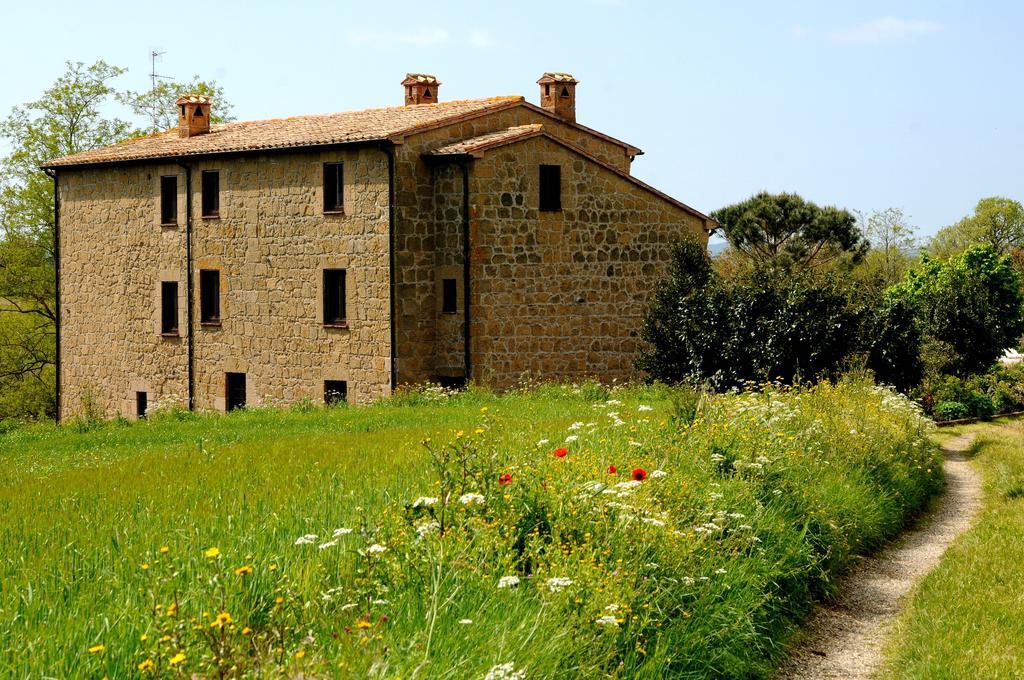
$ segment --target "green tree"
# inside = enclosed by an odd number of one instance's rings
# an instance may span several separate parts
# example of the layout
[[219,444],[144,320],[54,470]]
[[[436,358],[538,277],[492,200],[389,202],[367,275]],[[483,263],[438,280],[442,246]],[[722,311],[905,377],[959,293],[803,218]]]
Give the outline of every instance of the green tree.
[[946,258],[959,254],[974,244],[988,244],[999,253],[1009,253],[1015,249],[1024,248],[1024,207],[1017,201],[1002,197],[990,197],[979,200],[973,214],[941,230],[931,239],[928,249],[931,254],[937,257]]
[[231,114],[232,106],[224,96],[223,88],[214,81],[205,81],[194,75],[193,80],[181,83],[171,80],[161,81],[153,88],[144,92],[126,91],[117,95],[118,100],[129,107],[139,117],[149,122],[138,130],[136,134],[152,134],[176,127],[178,123],[176,100],[184,94],[195,94],[207,96],[214,100],[210,122],[216,124],[235,120]]
[[1000,255],[991,245],[975,245],[946,261],[925,258],[920,268],[910,271],[904,281],[892,289],[890,295],[911,304],[922,331],[928,339],[948,345],[957,356],[952,363],[961,374],[976,373],[988,369],[1006,348],[1015,346],[1024,331],[1024,295],[1021,290],[1021,283],[1008,255]]
[[911,267],[914,259],[912,255],[916,248],[915,229],[901,210],[894,207],[879,211],[875,211],[865,219],[861,216],[860,227],[864,238],[869,242],[871,249],[855,269],[855,275],[862,283],[875,290],[884,290],[900,281]]
[[821,207],[795,194],[773,194],[762,192],[740,203],[728,206],[711,214],[719,222],[719,228],[734,248],[759,266],[789,271],[802,271],[847,257],[858,260],[868,251],[868,244],[857,228],[857,219],[849,211],[829,206]]

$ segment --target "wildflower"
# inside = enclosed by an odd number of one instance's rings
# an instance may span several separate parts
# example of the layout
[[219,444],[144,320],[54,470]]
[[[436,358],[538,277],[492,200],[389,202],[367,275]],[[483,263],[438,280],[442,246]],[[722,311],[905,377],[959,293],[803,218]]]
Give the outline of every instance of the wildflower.
[[337,528],[332,532],[332,537],[336,539],[344,535],[350,534],[354,531],[350,528]]
[[570,431],[574,431],[579,429],[583,427],[585,423],[581,422],[575,422],[570,425],[566,428]]
[[504,576],[499,579],[497,587],[500,589],[513,588],[518,586],[520,582],[519,576],[514,575],[510,575],[508,576]]
[[462,625],[472,625],[473,621],[470,619],[461,619],[457,622]]
[[[372,604],[379,606],[388,605],[389,601],[385,599],[376,599],[374,600],[373,600]],[[386,621],[386,617],[382,617],[385,619]]]
[[487,406],[484,406],[480,408],[480,413],[482,414],[486,413],[489,409]]
[[282,604],[284,601],[283,597],[278,596],[278,597],[275,598],[275,604]]
[[422,538],[440,529],[440,524],[435,521],[430,521],[420,524],[415,527],[418,535]]
[[102,652],[105,650],[105,645],[99,644],[88,648],[88,652],[91,654],[94,654]]
[[567,437],[566,436],[565,443],[572,443],[578,440],[578,436],[576,435],[571,435]]
[[645,480],[647,476],[647,474],[645,470],[641,468],[635,468],[631,474],[631,478],[635,481],[641,482]]
[[140,640],[143,641],[143,642],[148,640],[149,638],[148,634],[144,634],[146,633],[140,635]]
[[337,545],[337,539],[333,539],[319,545],[318,547],[321,551]]
[[651,471],[650,476],[652,478],[659,478],[667,476],[668,473],[659,469]]
[[204,552],[204,556],[211,559],[220,556],[220,550],[216,547],[210,547]]
[[253,567],[250,565],[245,565],[235,569],[235,575],[241,576],[248,575],[253,573]]
[[509,663],[499,664],[492,667],[485,676],[483,680],[524,680],[527,673],[523,670],[516,670],[514,664],[510,662]]
[[172,666],[177,665],[185,661],[186,657],[183,652],[179,652],[170,659],[168,663]]
[[727,570],[723,568],[720,568],[715,571],[715,574],[720,574],[718,575],[726,574],[727,572]]
[[618,621],[614,615],[602,615],[595,620],[596,625],[605,625],[613,627],[619,627]]
[[371,554],[379,554],[384,552],[387,550],[386,546],[379,544],[374,544],[368,547],[366,553]]
[[169,604],[166,610],[166,616],[171,617],[176,615],[178,608],[177,602],[173,602]]
[[241,633],[243,636],[247,636],[251,634],[253,630],[249,627],[247,626],[242,629]]
[[158,549],[161,554],[165,554],[169,552],[169,547],[167,546],[162,546]]
[[573,580],[565,577],[555,577],[547,579],[546,584],[551,592],[561,592],[566,587],[573,584]]
[[554,457],[558,458],[562,458],[568,455],[568,450],[565,448],[556,448],[553,453]]
[[665,526],[665,522],[662,521],[655,518],[645,517],[641,519],[643,522],[654,526],[661,527]]
[[225,625],[232,623],[233,620],[231,616],[228,612],[220,612],[216,617],[211,623],[210,626],[212,628],[221,628]]
[[456,432],[455,436],[456,438],[460,438],[464,436],[464,431],[462,430],[460,430]]
[[271,564],[269,568],[269,571],[273,572],[277,570],[277,568],[278,568],[276,563],[272,564]]
[[641,412],[646,412],[653,411],[653,407],[652,407],[648,405],[639,405],[638,407],[638,411]]
[[609,474],[613,474],[613,475],[617,473],[617,469],[615,465],[609,465],[607,471]]
[[412,505],[413,508],[423,507],[427,507],[435,505],[439,500],[437,497],[425,497],[421,496],[414,501]]
[[539,447],[547,445],[550,441],[547,439],[542,439],[537,442],[537,446]]
[[479,505],[485,502],[484,496],[478,493],[464,493],[459,498],[459,502],[464,505],[475,504]]
[[615,484],[615,488],[626,491],[634,489],[640,486],[640,480],[635,479],[635,470],[634,473],[634,479],[633,479]]
[[143,671],[147,671],[153,669],[155,664],[151,659],[147,659],[137,665],[138,670]]
[[499,477],[498,481],[499,485],[504,486],[510,484],[512,479],[511,474],[505,473]]
[[369,620],[365,618],[360,618],[357,622],[356,627],[359,629],[367,629],[372,628],[373,624]]
[[300,537],[295,541],[294,545],[302,545],[311,544],[315,542],[318,537],[316,534],[307,534]]
[[695,581],[695,579],[691,577],[687,576],[681,578],[681,580],[683,584],[689,586],[694,585]]
[[144,571],[149,569],[150,567],[151,566],[147,563],[143,563],[140,567]]

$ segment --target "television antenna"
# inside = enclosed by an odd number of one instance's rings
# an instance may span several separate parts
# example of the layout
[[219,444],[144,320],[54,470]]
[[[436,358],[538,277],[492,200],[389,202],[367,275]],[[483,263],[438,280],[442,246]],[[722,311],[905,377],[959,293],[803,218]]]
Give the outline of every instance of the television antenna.
[[[158,74],[156,70],[156,64],[158,59],[167,52],[154,49],[150,51],[151,67],[150,75],[151,81],[151,92],[155,93],[158,81],[162,80],[173,81],[173,77]],[[159,129],[160,121],[160,106],[159,102],[152,102],[150,111],[153,131]]]

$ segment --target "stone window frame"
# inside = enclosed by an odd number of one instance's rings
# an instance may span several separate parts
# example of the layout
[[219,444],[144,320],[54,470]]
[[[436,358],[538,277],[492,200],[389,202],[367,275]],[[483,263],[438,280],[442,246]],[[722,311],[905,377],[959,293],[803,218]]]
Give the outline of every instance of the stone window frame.
[[[153,288],[153,321],[155,334],[163,340],[170,341],[177,341],[181,339],[186,331],[187,321],[187,292],[183,284],[181,272],[174,270],[161,270]],[[177,282],[177,304],[178,326],[176,333],[164,333],[162,322],[162,286],[164,282]]]
[[[358,299],[354,285],[355,273],[348,258],[334,257],[322,257],[318,259],[314,275],[316,280],[316,294],[317,320],[321,327],[329,331],[348,331],[352,326],[357,308],[355,304]],[[329,323],[325,321],[324,314],[324,270],[345,270],[345,318],[343,323]]]
[[[342,219],[349,215],[348,208],[354,204],[353,186],[351,180],[353,168],[357,161],[352,155],[336,151],[331,152],[321,152],[316,160],[315,179],[312,183],[314,189],[313,194],[314,204],[318,213],[329,219]],[[324,166],[333,163],[342,164],[342,210],[324,210]]]
[[[199,288],[199,318],[201,327],[220,327],[224,317],[222,303],[223,299],[224,281],[223,271],[218,267],[203,266],[199,268],[198,272]],[[216,317],[204,318],[203,309],[205,290],[203,284],[203,274],[208,272],[215,272],[217,276],[217,282],[216,301],[217,313]]]
[[138,420],[136,408],[136,395],[141,392],[147,394],[147,412],[152,409],[157,402],[155,393],[149,381],[141,379],[133,379],[129,383],[126,395],[121,410],[122,414],[129,420]]
[[[230,276],[220,256],[199,256],[194,263],[195,269],[195,281],[199,282],[197,287],[199,291],[195,298],[196,312],[200,329],[211,332],[215,332],[223,327],[224,320],[230,318],[230,306],[228,280]],[[219,304],[220,318],[215,322],[202,322],[202,307],[201,272],[205,270],[215,270],[219,272]]]
[[[154,188],[154,225],[162,229],[176,229],[182,226],[182,216],[187,214],[187,199],[184,176],[184,171],[178,165],[161,165],[156,167],[155,172],[151,175]],[[171,176],[177,177],[177,205],[175,223],[164,223],[162,219],[162,178]]]
[[[199,212],[200,219],[205,220],[216,220],[224,218],[224,212],[223,208],[224,204],[225,188],[225,173],[219,165],[215,167],[205,167],[197,168],[193,171],[199,176],[198,189],[198,201],[196,201]],[[204,173],[209,173],[216,172],[218,177],[217,204],[217,212],[208,214],[204,213],[203,197],[204,195]]]
[[[563,187],[564,183],[562,175],[562,163],[544,162],[542,158],[542,162],[537,165],[537,186],[538,212],[555,213],[562,212],[565,207],[563,197]],[[554,197],[554,202],[557,202],[557,207],[553,207],[549,205],[545,208],[544,195],[544,185],[543,178],[546,168],[557,168],[558,184],[557,191]]]
[[[463,270],[461,266],[457,265],[441,266],[435,269],[435,287],[436,313],[439,317],[448,318],[458,315],[463,312],[464,306]],[[451,312],[445,312],[443,305],[443,281],[446,279],[454,279],[456,291],[455,300],[456,303],[455,310]]]
[[351,378],[348,368],[343,366],[332,366],[324,366],[319,384],[321,392],[327,381],[342,381],[346,383],[346,401],[350,404],[355,403],[353,396],[355,393],[355,384]]

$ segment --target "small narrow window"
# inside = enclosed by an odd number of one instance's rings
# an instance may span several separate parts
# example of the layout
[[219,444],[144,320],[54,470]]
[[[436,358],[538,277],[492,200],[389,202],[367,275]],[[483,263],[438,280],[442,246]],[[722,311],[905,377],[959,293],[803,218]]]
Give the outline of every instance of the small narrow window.
[[147,392],[141,391],[137,391],[135,395],[136,399],[136,417],[139,419],[145,419],[147,414],[148,406],[148,396]]
[[246,405],[246,377],[245,373],[235,373],[229,372],[225,374],[225,411],[231,411],[244,408]]
[[346,273],[344,269],[324,269],[323,274],[323,324],[330,326],[344,326],[346,322]]
[[178,335],[178,283],[175,281],[165,281],[161,283],[161,333],[165,335]]
[[216,270],[200,270],[200,320],[202,324],[220,324],[221,319],[220,308],[220,272]]
[[344,210],[343,189],[343,163],[325,163],[323,167],[323,186],[324,212],[340,212]]
[[425,89],[423,95],[424,99],[428,99],[432,97],[432,95],[429,89]]
[[550,84],[545,84],[544,87],[544,92],[545,96],[549,96],[550,94]]
[[203,117],[202,107],[196,107],[193,114],[193,117]]
[[201,208],[203,217],[219,217],[219,171],[203,171],[201,181]]
[[540,187],[539,198],[539,209],[542,211],[557,211],[561,210],[561,198],[560,165],[540,165],[539,180]]
[[326,380],[324,383],[324,400],[326,404],[331,405],[347,401],[347,382],[342,380]]
[[446,278],[442,280],[442,313],[449,314],[455,314],[457,311],[457,286],[456,279],[452,278]]
[[567,87],[563,86],[560,96],[563,97],[568,97],[571,95],[570,94]]
[[173,225],[177,223],[177,176],[162,176],[160,179],[161,203],[161,224],[166,225]]
[[185,117],[186,113],[186,108],[184,104],[180,105],[180,113],[181,117]]

